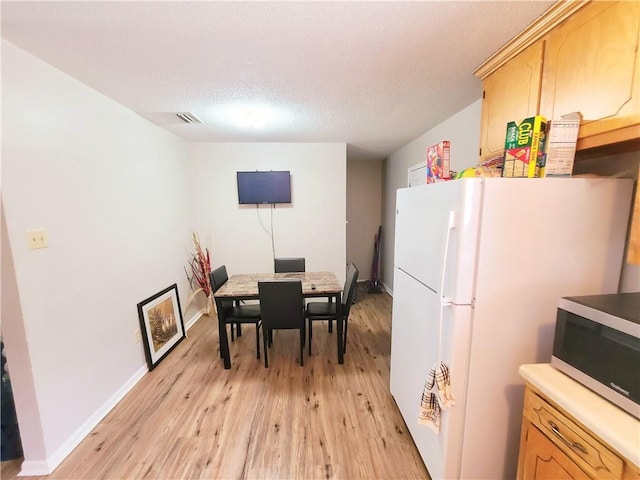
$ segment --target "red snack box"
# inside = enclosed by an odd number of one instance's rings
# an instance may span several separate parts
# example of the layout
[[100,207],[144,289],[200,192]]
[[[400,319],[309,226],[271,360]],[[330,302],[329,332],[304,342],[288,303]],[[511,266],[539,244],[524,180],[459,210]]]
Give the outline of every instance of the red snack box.
[[440,180],[446,180],[450,179],[450,141],[443,141],[427,148],[426,160],[427,170],[427,183],[434,183]]

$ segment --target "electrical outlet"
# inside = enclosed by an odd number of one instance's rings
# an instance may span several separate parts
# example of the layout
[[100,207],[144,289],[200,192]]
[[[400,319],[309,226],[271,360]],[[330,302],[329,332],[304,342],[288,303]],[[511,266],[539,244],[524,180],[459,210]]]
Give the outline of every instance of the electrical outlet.
[[135,330],[134,331],[134,339],[136,344],[140,344],[141,342],[141,336],[140,331],[141,330],[137,329]]
[[46,248],[48,247],[47,233],[45,229],[31,229],[26,231],[27,243],[29,250],[37,249]]

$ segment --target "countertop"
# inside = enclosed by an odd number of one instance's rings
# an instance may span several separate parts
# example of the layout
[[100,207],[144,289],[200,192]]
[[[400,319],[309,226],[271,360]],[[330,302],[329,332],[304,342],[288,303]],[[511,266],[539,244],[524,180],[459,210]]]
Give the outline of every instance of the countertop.
[[530,364],[520,366],[519,374],[532,385],[599,437],[612,448],[640,469],[640,421],[631,415],[548,364]]

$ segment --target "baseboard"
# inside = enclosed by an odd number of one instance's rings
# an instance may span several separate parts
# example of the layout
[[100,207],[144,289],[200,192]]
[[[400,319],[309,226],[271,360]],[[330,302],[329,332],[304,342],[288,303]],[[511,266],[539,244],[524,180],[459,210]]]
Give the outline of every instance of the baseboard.
[[44,461],[24,461],[21,466],[21,470],[17,476],[33,476],[48,475],[52,473],[59,465],[86,437],[98,424],[102,420],[148,371],[147,364],[141,367],[86,421],[65,441],[58,450]]
[[21,466],[21,469],[17,476],[43,476],[48,475],[54,470],[55,466],[51,467],[48,461],[24,461]]
[[185,325],[185,329],[188,331],[203,315],[204,317],[204,312],[201,310],[195,314],[187,321]]
[[[381,281],[379,281],[379,286],[380,286],[392,297],[393,297],[393,293],[391,289],[387,288],[389,287]],[[364,286],[362,285],[366,283],[370,283],[369,279],[364,279],[366,280],[361,280],[357,281],[357,285],[360,286]],[[380,293],[382,292],[378,292],[376,293]]]
[[[149,371],[146,364],[138,370],[86,421],[69,438],[56,452],[45,460],[35,461],[25,460],[22,464],[18,476],[42,476],[51,474],[59,465],[86,437],[98,424],[135,385]],[[185,323],[185,329],[188,330],[204,315],[204,311],[199,311]]]

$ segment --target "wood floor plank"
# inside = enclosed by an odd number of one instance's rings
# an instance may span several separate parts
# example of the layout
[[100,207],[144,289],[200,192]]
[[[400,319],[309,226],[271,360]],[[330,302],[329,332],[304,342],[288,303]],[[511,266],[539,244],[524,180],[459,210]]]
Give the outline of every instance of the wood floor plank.
[[[389,391],[389,374],[391,299],[387,294],[370,294],[360,285],[350,316],[345,364],[337,365],[335,326],[333,334],[328,332],[326,322],[314,323],[313,356],[305,348],[304,367],[299,364],[298,331],[276,331],[269,353],[270,368],[255,357],[255,329],[244,325],[242,335],[230,344],[232,368],[225,371],[219,356],[216,320],[204,316],[189,330],[189,336],[159,365],[145,376],[60,465],[48,478],[55,479],[180,479],[429,479],[428,475]],[[1,479],[14,480],[19,470],[20,459],[2,463]]]

